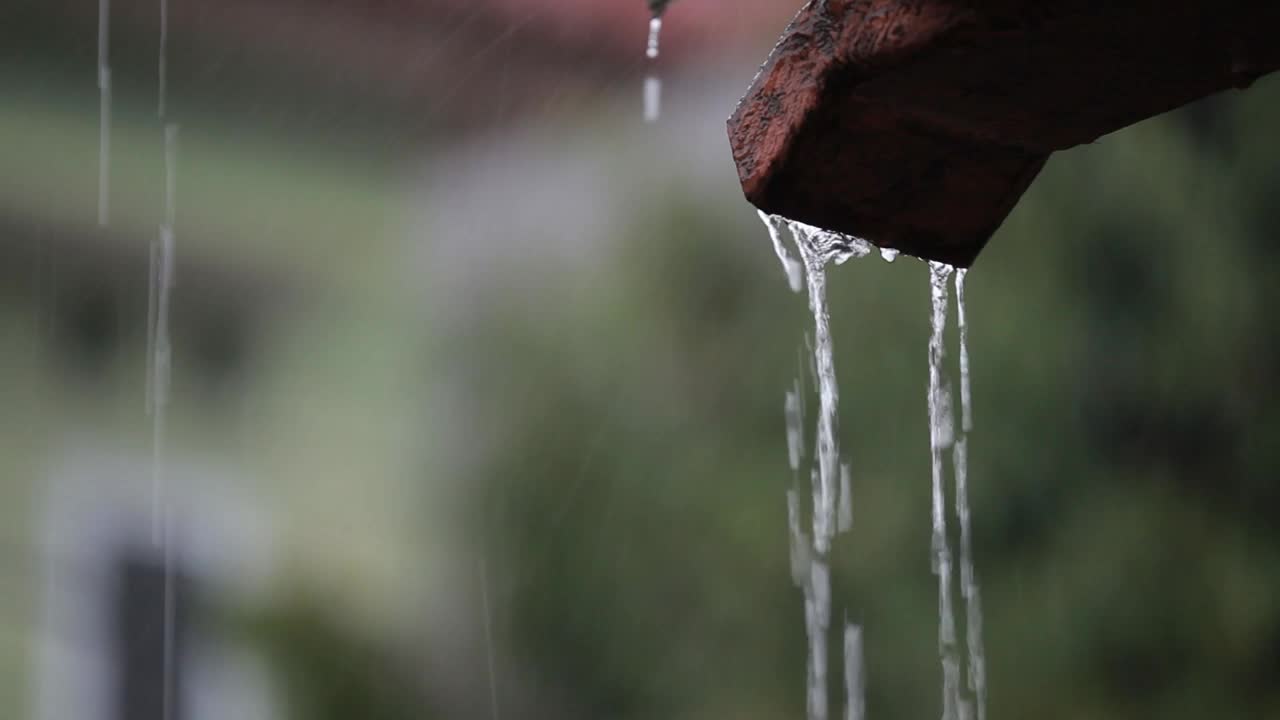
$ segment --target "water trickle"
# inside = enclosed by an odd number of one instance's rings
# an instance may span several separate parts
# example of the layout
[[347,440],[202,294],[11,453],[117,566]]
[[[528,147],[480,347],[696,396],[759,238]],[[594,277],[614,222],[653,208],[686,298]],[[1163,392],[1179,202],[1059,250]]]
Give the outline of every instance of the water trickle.
[[111,125],[112,81],[109,62],[110,36],[110,0],[99,0],[97,81],[100,97],[98,215],[99,226],[106,226],[109,221]]
[[[971,516],[968,495],[968,436],[973,427],[972,419],[967,317],[964,290],[966,271],[938,263],[930,263],[931,335],[929,347],[929,406],[933,492],[933,567],[939,582],[939,644],[943,673],[943,718],[986,720],[986,688],[985,655],[982,634],[983,622],[980,591],[973,562]],[[965,606],[965,656],[962,661],[957,635],[952,586],[952,561],[946,527],[942,454],[949,447],[952,452],[952,464],[955,486],[955,512],[959,523],[960,551],[960,594]],[[959,341],[960,390],[959,431],[954,417],[951,392],[946,383],[944,370],[946,317],[948,301],[948,282],[953,274],[955,282]],[[961,662],[967,666],[964,687],[961,683]]]
[[483,627],[486,649],[490,702],[491,720],[496,720],[500,717],[492,626],[492,615],[490,607],[488,581],[487,564],[482,556],[478,564],[483,617]]
[[958,720],[960,716],[960,697],[959,693],[960,661],[956,646],[954,610],[952,604],[952,557],[947,534],[944,498],[944,478],[943,453],[953,443],[953,423],[949,388],[944,380],[945,332],[948,301],[948,284],[954,268],[942,263],[930,262],[931,335],[928,347],[929,370],[928,409],[930,428],[930,453],[932,484],[932,511],[931,568],[938,578],[939,618],[938,642],[943,676],[942,704],[944,720]]
[[960,344],[959,357],[961,380],[962,428],[965,433],[972,431],[970,372],[969,371],[968,332],[965,299],[965,280],[968,271],[964,269],[957,269],[955,275],[955,284],[957,300],[957,308],[958,328]]
[[862,629],[860,625],[852,624],[846,621],[844,635],[844,660],[846,707],[845,720],[864,720],[866,715],[865,708],[865,686]]
[[840,493],[837,517],[837,532],[842,533],[846,532],[852,528],[853,517],[851,472],[849,463],[842,463],[840,474]]
[[839,396],[835,373],[830,325],[826,297],[826,265],[830,262],[841,264],[851,258],[865,256],[871,252],[870,244],[856,237],[827,231],[805,224],[774,216],[764,218],[779,257],[789,278],[794,277],[794,267],[781,239],[780,227],[789,228],[801,258],[808,288],[809,306],[814,318],[814,342],[813,353],[819,396],[819,413],[817,435],[816,467],[817,481],[814,485],[813,537],[814,549],[820,554],[826,554],[837,528],[837,492],[839,454],[836,432]]
[[[644,119],[646,123],[654,123],[660,118],[661,112],[662,80],[655,72],[651,70],[644,80]],[[658,59],[660,51],[660,36],[663,22],[661,16],[657,13],[661,10],[655,10],[655,14],[650,21],[646,52],[646,56],[651,64]]]
[[647,58],[653,60],[658,58],[660,51],[660,36],[663,22],[661,17],[654,17],[650,20],[649,27],[649,31],[646,54]]
[[[971,514],[968,499],[967,439],[972,427],[967,321],[964,292],[965,272],[942,263],[929,262],[931,331],[928,347],[929,372],[927,402],[930,434],[931,496],[931,569],[938,581],[938,644],[942,673],[942,720],[986,720],[986,682],[981,599],[972,556]],[[873,246],[859,238],[760,213],[792,290],[799,290],[801,271],[807,280],[810,309],[814,317],[813,343],[809,346],[819,403],[816,453],[809,475],[812,491],[812,541],[803,533],[798,486],[787,491],[792,579],[805,595],[806,631],[809,643],[807,707],[810,720],[825,720],[829,713],[827,693],[827,646],[831,607],[830,564],[831,541],[836,534],[850,530],[853,523],[852,480],[849,464],[840,464],[836,433],[838,399],[826,288],[826,265],[870,254]],[[863,720],[865,714],[862,627],[844,621],[845,720]],[[951,449],[960,535],[960,594],[965,604],[964,627],[965,656],[961,656],[954,603],[952,551],[947,529],[944,454]],[[949,283],[955,277],[960,347],[959,429],[956,421],[953,395],[945,370]],[[785,397],[789,465],[797,479],[802,458],[803,390],[798,377]],[[783,230],[790,231],[801,259],[795,259],[786,246]],[[892,263],[900,254],[894,249],[880,249],[881,258]]]
[[803,430],[803,417],[800,396],[799,379],[794,381],[794,391],[787,391],[784,406],[784,412],[786,420],[789,466],[794,471],[798,471],[800,463],[804,453],[803,446],[804,441]]
[[174,618],[175,610],[174,549],[172,505],[165,488],[164,450],[171,370],[170,311],[170,294],[174,285],[176,198],[176,175],[178,126],[169,122],[164,129],[164,216],[158,232],[158,238],[151,245],[151,280],[149,310],[148,344],[151,350],[148,366],[147,396],[153,425],[152,492],[152,540],[162,550],[164,582],[162,604],[162,674],[161,679],[162,719],[169,720],[174,716]]
[[806,264],[810,308],[815,321],[814,352],[818,380],[819,406],[816,455],[818,480],[814,488],[813,535],[814,547],[820,554],[828,552],[834,531],[835,499],[839,453],[836,434],[838,399],[838,386],[836,380],[826,295],[825,260],[811,247],[806,250],[807,242],[801,241],[799,245]]
[[149,376],[147,387],[150,414],[153,422],[152,519],[153,540],[158,543],[162,542],[163,492],[163,450],[171,371],[171,345],[169,329],[170,295],[174,283],[176,198],[176,174],[178,126],[171,123],[165,126],[164,143],[165,182],[164,199],[164,217],[158,231],[158,237],[151,245],[151,272],[148,341],[152,354],[149,360]]
[[[841,464],[836,434],[838,397],[825,287],[827,262],[841,262],[870,253],[870,246],[859,239],[760,213],[793,292],[798,292],[807,277],[809,305],[815,319],[812,343],[806,333],[807,356],[801,352],[799,374],[785,396],[784,409],[787,426],[788,460],[796,486],[786,492],[792,580],[804,595],[806,635],[808,641],[806,706],[808,720],[827,720],[830,714],[828,691],[828,647],[832,608],[830,560],[833,536],[850,529],[853,522],[852,478],[849,463]],[[808,473],[812,500],[812,538],[807,537],[802,527],[799,482],[804,439],[803,377],[807,366],[813,374],[819,401],[814,462]],[[846,718],[863,718],[861,627],[844,623]],[[783,230],[790,233],[801,259],[796,259],[787,248]]]
[[157,70],[157,115],[161,120],[165,119],[167,100],[167,66],[168,44],[168,0],[160,0],[159,11],[159,40]]
[[767,228],[776,254],[782,265],[792,291],[798,293],[802,290],[804,283],[804,268],[801,262],[790,253],[783,238],[783,230],[788,221],[781,217],[767,214],[762,211],[757,211],[760,218]]
[[968,435],[972,430],[970,375],[968,347],[968,332],[964,288],[967,270],[959,269],[955,274],[959,343],[959,359],[961,378],[961,430],[953,446],[953,462],[956,490],[956,511],[960,526],[961,580],[961,595],[966,605],[966,630],[965,637],[968,659],[967,684],[976,713],[976,720],[986,720],[986,689],[985,656],[982,632],[983,623],[980,590],[974,567],[972,548],[971,515],[968,497]]
[[644,118],[646,123],[654,123],[661,117],[662,79],[655,74],[651,74],[645,77],[644,90]]

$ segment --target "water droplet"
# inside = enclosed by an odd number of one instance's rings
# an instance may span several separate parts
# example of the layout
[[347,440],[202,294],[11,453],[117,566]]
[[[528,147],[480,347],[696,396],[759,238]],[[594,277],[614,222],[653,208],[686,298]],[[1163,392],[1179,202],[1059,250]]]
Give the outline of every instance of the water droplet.
[[660,118],[661,110],[662,83],[660,78],[655,75],[650,75],[646,77],[644,85],[644,116],[645,122],[650,123],[656,122]]
[[660,50],[660,36],[662,28],[662,19],[659,17],[653,17],[650,21],[646,55],[650,60],[658,58]]

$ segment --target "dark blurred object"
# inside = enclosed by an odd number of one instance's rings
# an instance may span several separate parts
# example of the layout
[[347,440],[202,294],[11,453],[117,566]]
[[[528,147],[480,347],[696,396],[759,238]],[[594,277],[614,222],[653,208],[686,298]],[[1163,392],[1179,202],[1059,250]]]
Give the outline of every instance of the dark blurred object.
[[1280,66],[1280,45],[1271,37],[1280,20],[1280,5],[1273,3],[1147,0],[1121,4],[1067,1],[995,0],[962,3],[952,0],[811,1],[792,23],[728,123],[734,157],[747,199],[764,211],[868,239],[877,245],[960,266],[969,266],[1054,151],[1089,142],[1125,126],[1227,88],[1244,87]]

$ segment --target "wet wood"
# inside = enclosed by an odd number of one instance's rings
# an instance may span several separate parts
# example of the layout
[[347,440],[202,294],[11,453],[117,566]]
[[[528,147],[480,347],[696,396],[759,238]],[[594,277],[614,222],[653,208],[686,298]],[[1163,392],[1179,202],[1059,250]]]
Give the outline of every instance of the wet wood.
[[1115,130],[1223,89],[1243,87],[1280,66],[1280,44],[1273,36],[1280,24],[1280,3],[1201,0],[1133,0],[1124,4],[1079,0],[812,0],[795,18],[729,121],[729,134],[744,193],[761,210],[853,235],[920,257],[969,267],[1053,152],[1089,142]]

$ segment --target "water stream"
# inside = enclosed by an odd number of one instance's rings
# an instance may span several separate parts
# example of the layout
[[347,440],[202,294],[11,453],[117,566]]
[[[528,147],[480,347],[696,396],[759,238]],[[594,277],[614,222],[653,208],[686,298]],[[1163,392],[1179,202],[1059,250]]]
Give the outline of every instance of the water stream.
[[170,295],[174,285],[176,200],[176,169],[178,146],[178,125],[168,122],[164,127],[164,213],[157,240],[153,241],[151,252],[152,275],[150,292],[153,324],[148,330],[149,344],[153,353],[149,363],[148,393],[153,434],[152,480],[152,539],[163,555],[162,641],[163,664],[161,681],[162,719],[171,720],[174,710],[174,665],[175,599],[173,516],[173,504],[167,489],[164,460],[167,408],[169,400],[172,351],[170,337]]
[[99,0],[97,80],[100,104],[99,135],[98,224],[105,227],[109,222],[110,188],[110,172],[112,81],[109,62],[110,38],[110,0]]
[[967,684],[975,714],[968,715],[978,720],[986,720],[986,687],[985,654],[982,633],[982,616],[980,590],[974,566],[972,547],[971,516],[968,495],[968,435],[973,429],[968,342],[968,333],[964,287],[967,270],[958,268],[955,273],[955,284],[959,342],[961,416],[961,430],[956,436],[953,448],[953,463],[956,493],[955,507],[960,526],[960,549],[961,555],[960,576],[961,594],[966,607]]
[[[932,480],[933,554],[932,568],[938,579],[939,609],[938,643],[943,675],[943,720],[986,720],[986,681],[980,592],[973,561],[971,519],[968,491],[968,436],[972,429],[971,395],[967,319],[964,292],[966,270],[930,262],[931,334],[929,345],[929,385],[930,449]],[[962,657],[957,631],[953,588],[954,566],[946,520],[944,452],[949,449],[952,454],[956,517],[959,523],[960,553],[959,571],[960,595],[964,605],[964,638],[965,652]],[[959,430],[953,410],[953,394],[947,381],[945,336],[949,298],[949,280],[955,284],[959,345],[960,387]]]
[[[647,123],[654,123],[660,118],[661,112],[662,82],[656,71],[651,67],[644,81],[644,118]],[[660,39],[663,21],[660,15],[654,15],[650,21],[646,52],[646,56],[651,66],[658,58],[660,54]]]
[[[942,679],[942,717],[946,720],[985,720],[986,683],[980,593],[973,562],[968,484],[968,435],[972,428],[967,322],[964,298],[965,271],[940,263],[929,263],[931,333],[928,345],[928,412],[931,478],[931,570],[938,580],[938,642]],[[814,459],[810,472],[812,537],[805,536],[800,483],[805,448],[803,366],[784,397],[788,458],[793,477],[787,500],[792,580],[804,593],[807,640],[807,711],[809,720],[824,720],[829,717],[827,650],[831,619],[831,553],[834,536],[852,529],[854,518],[852,471],[849,462],[842,463],[838,442],[838,392],[826,289],[826,266],[871,253],[871,245],[858,238],[759,213],[793,292],[805,285],[814,322],[812,364],[819,401]],[[865,666],[861,626],[847,621],[842,622],[846,720],[865,719]],[[960,539],[960,595],[964,603],[964,656],[958,641],[953,584],[955,569],[947,527],[945,453],[951,451]],[[949,284],[954,277],[960,345],[960,430],[955,427],[952,392],[945,365]],[[883,249],[879,252],[886,262],[894,262],[898,251]],[[791,233],[799,258],[792,255],[783,234]]]
[[950,387],[946,383],[944,369],[946,320],[948,303],[948,287],[953,267],[932,261],[929,265],[931,298],[931,335],[928,347],[929,366],[928,407],[932,488],[932,506],[931,569],[937,578],[939,605],[938,645],[941,658],[943,680],[942,701],[942,720],[959,720],[959,691],[960,662],[956,646],[955,616],[952,601],[952,557],[947,531],[945,504],[944,452],[952,447],[954,434]]
[[157,116],[162,120],[166,117],[167,105],[168,46],[168,31],[169,17],[168,0],[160,0],[159,11],[159,23],[160,27],[159,34],[157,72]]
[[[803,592],[808,646],[806,707],[809,720],[825,720],[831,715],[828,693],[828,645],[832,613],[830,567],[831,543],[836,534],[850,530],[853,520],[851,465],[840,462],[837,427],[839,397],[826,297],[826,265],[833,261],[838,264],[870,252],[870,246],[863,241],[761,213],[792,290],[798,293],[806,279],[810,307],[815,320],[810,362],[802,353],[798,373],[784,399],[789,464],[793,474],[793,487],[786,492],[792,580]],[[812,526],[810,538],[803,529],[800,484],[801,466],[804,455],[804,391],[802,379],[807,365],[813,369],[819,400],[814,463],[809,472]],[[847,718],[863,718],[864,712],[861,626],[849,623],[847,617],[842,621]],[[791,234],[801,258],[793,258],[783,238],[784,230]]]

